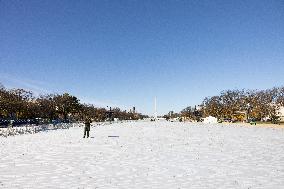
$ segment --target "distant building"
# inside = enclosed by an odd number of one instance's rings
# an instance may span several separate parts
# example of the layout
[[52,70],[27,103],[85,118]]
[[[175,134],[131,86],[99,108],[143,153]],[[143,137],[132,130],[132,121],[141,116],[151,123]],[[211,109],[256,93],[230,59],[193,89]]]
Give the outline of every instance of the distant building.
[[284,121],[284,106],[281,106],[277,112],[278,116],[280,117],[280,121]]
[[174,115],[174,111],[169,111],[168,115],[170,118]]
[[132,113],[135,114],[136,112],[136,108],[134,107],[128,111],[130,112],[128,113]]

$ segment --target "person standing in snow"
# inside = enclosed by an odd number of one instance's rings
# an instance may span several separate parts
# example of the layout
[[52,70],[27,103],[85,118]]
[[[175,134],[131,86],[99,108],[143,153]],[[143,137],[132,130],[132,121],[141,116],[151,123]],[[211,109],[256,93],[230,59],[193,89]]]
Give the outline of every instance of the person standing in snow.
[[91,120],[90,119],[86,119],[84,123],[85,124],[84,131],[84,137],[82,138],[85,138],[87,134],[87,139],[88,137],[89,139],[89,134],[90,130]]

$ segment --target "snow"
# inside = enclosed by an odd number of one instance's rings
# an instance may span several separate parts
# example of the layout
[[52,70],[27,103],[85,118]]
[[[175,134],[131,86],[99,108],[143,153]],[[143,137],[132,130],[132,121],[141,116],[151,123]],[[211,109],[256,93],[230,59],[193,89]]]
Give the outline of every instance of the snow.
[[0,128],[0,138],[1,136],[6,137],[15,135],[28,134],[34,134],[40,132],[51,130],[64,129],[68,129],[71,127],[75,126],[76,124],[61,123],[59,124],[53,125],[53,124],[35,125],[34,124],[28,125],[24,125],[16,127],[14,127]]
[[68,129],[54,130],[32,134],[28,134],[6,137],[0,137],[0,188],[128,188],[235,188],[268,188],[279,189],[284,187],[284,129],[237,125],[183,123],[160,121],[162,122],[139,122],[117,123],[110,125],[91,127],[91,138],[83,139],[83,127],[72,127]]
[[210,124],[219,122],[216,120],[218,119],[212,116],[207,116],[209,117],[204,118],[203,123],[209,123]]

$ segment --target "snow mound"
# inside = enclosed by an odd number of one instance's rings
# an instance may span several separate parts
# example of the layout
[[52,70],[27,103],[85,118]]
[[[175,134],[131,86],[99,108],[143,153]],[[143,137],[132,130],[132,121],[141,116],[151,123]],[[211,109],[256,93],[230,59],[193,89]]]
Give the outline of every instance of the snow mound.
[[203,119],[205,120],[202,122],[209,124],[211,124],[218,123],[218,122],[217,118],[216,118],[212,116],[209,116]]

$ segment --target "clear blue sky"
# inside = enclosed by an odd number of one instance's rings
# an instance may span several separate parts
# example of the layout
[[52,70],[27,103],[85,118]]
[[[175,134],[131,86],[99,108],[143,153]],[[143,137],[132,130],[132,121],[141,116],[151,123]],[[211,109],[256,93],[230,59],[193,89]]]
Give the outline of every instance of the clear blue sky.
[[283,85],[284,79],[284,0],[229,1],[231,0],[217,1],[187,0],[183,1],[145,0],[141,1],[129,0],[114,1],[108,0],[60,0],[56,1],[36,0],[0,0],[0,82],[8,88],[15,87],[30,89],[37,93],[60,92],[68,92],[79,97],[85,102],[93,103],[100,106],[115,105],[128,109],[134,105],[141,112],[153,115],[154,97],[157,96],[158,108],[158,114],[164,114],[170,110],[179,111],[189,105],[200,104],[204,97],[219,94],[220,91],[228,89],[264,89]]

